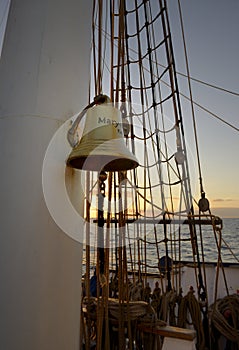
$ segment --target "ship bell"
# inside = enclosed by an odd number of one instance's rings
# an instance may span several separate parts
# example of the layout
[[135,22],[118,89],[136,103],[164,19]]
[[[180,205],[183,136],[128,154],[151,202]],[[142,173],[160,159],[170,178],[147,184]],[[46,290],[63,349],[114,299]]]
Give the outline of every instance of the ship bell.
[[102,104],[97,104],[87,110],[84,128],[82,136],[79,142],[72,150],[67,160],[67,166],[78,169],[94,171],[120,171],[133,169],[138,166],[138,161],[134,154],[130,152],[125,143],[123,127],[120,111],[109,103],[100,103]]

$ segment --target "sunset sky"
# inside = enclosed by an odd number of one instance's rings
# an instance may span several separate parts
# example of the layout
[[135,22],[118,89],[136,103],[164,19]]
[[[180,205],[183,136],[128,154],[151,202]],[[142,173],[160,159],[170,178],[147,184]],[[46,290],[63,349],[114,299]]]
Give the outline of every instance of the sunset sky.
[[[237,93],[237,95],[218,90],[196,82],[192,80],[192,88],[193,100],[219,117],[239,128],[239,70],[238,66],[239,58],[239,42],[238,38],[239,30],[239,0],[181,0],[185,35],[191,77],[195,78]],[[239,217],[239,132],[209,114],[195,105],[195,112],[204,189],[215,214],[224,217]],[[178,11],[178,0],[169,0],[168,3],[177,72],[186,74],[182,40]],[[182,96],[182,101],[184,121],[184,127],[189,151],[195,156],[195,142],[193,136],[191,109],[189,102]],[[0,46],[3,35],[8,9],[9,0],[0,0]],[[189,96],[186,78],[179,74],[179,88],[184,95]],[[193,169],[192,187],[197,196],[199,188],[197,170]],[[195,169],[196,162],[190,166]]]
[[[181,4],[190,71],[192,77],[237,93],[239,95],[239,71],[238,67],[239,57],[239,43],[238,39],[239,29],[239,2],[235,0],[224,1],[220,0],[182,0]],[[197,125],[204,189],[212,207],[215,208],[214,213],[226,217],[239,217],[239,132],[224,124],[195,105],[195,112]],[[220,91],[192,81],[193,100],[228,122],[239,128],[239,96]],[[186,71],[182,45],[181,33],[179,22],[177,0],[168,2],[177,68],[178,72],[185,73]],[[190,105],[182,96],[184,111],[184,126],[188,144],[193,149],[192,129],[189,114],[191,114]],[[178,76],[181,90],[185,95],[189,96],[184,77]]]

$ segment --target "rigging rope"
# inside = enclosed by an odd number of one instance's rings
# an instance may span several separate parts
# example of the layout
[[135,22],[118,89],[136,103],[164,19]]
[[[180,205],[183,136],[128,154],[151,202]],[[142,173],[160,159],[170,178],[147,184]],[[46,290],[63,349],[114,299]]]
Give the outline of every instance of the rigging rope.
[[[110,349],[110,322],[108,302],[113,284],[117,285],[115,292],[118,308],[117,343],[123,349],[125,345],[125,329],[127,329],[130,349],[133,350],[133,331],[131,323],[132,317],[129,306],[131,278],[127,271],[132,269],[132,278],[135,284],[137,279],[145,288],[148,271],[157,270],[163,291],[165,287],[160,258],[166,252],[166,258],[181,260],[185,242],[191,241],[193,252],[193,264],[196,282],[199,287],[203,288],[201,272],[197,275],[200,269],[199,252],[197,245],[194,217],[187,214],[191,211],[191,193],[187,160],[180,163],[175,156],[175,149],[186,151],[175,65],[169,24],[167,16],[166,1],[159,0],[159,12],[155,13],[150,1],[135,1],[135,9],[127,11],[124,7],[129,4],[124,0],[110,2],[110,22],[107,22],[103,14],[103,0],[95,1],[95,19],[99,25],[93,25],[93,49],[94,69],[92,76],[96,93],[101,93],[102,87],[109,88],[111,98],[121,111],[123,119],[130,120],[130,132],[125,138],[126,143],[133,152],[139,155],[141,165],[136,169],[127,173],[109,174],[106,193],[108,203],[106,223],[106,229],[103,234],[106,244],[104,251],[104,270],[106,285],[100,285],[99,264],[100,257],[97,251],[97,312],[99,317],[97,331],[97,350],[104,344],[106,349]],[[164,266],[168,287],[172,293],[162,298],[162,315],[166,318],[169,311],[169,323],[176,324],[174,310],[181,285],[181,263],[175,267]],[[184,309],[196,310],[198,332],[199,342],[203,343],[201,332],[201,309],[195,303],[191,295],[183,301],[188,305]],[[188,232],[181,231],[182,226],[176,224],[176,219],[187,219],[190,223]],[[102,27],[110,24],[110,47],[106,49],[106,35]],[[89,197],[96,193],[96,181],[92,175]],[[89,278],[91,250],[87,249],[87,278]],[[130,104],[125,104],[125,101],[141,103],[140,113]],[[158,60],[167,61],[167,66],[161,69]],[[132,44],[137,55],[131,59],[132,48],[130,40],[134,40]],[[108,282],[112,277],[110,269],[115,269],[114,281]],[[106,54],[110,52],[110,66],[107,65]],[[110,257],[108,246],[115,244]],[[164,240],[158,224],[163,224]],[[152,262],[149,252],[157,259],[157,263]],[[135,22],[132,26],[130,14],[134,15]],[[146,238],[147,233],[151,235],[153,242]],[[152,226],[148,226],[147,219],[151,219]],[[200,226],[201,246],[202,244],[202,231]],[[170,122],[167,121],[167,114],[170,114]],[[90,327],[88,318],[87,320],[88,332]],[[128,208],[129,201],[132,201],[132,206]],[[90,206],[86,214],[90,216]],[[135,235],[132,239],[132,226]],[[191,104],[195,103],[190,95]],[[156,113],[157,107],[162,114]],[[170,94],[167,88],[165,84],[170,87]],[[160,34],[165,38],[161,41]],[[130,219],[133,224],[130,229]],[[139,125],[140,132],[136,131]],[[140,145],[136,147],[137,140]],[[125,179],[127,183],[121,184]],[[94,246],[95,253],[98,248]],[[155,40],[159,37],[159,43]]]
[[[191,76],[190,75],[190,80],[197,82],[204,85],[218,90],[221,91],[237,96],[239,96],[239,93],[228,89],[226,89],[222,87],[217,86],[213,84],[200,80],[201,79],[194,78]],[[181,73],[177,71],[177,74],[182,76],[186,78],[188,78],[189,77],[185,74]]]
[[[207,108],[203,106],[199,103],[194,100],[193,99],[193,104],[200,108],[213,117],[217,119],[228,126],[239,132],[239,128],[229,122],[221,117],[220,117],[215,113],[211,111]],[[227,92],[236,96],[239,96],[239,93],[219,87],[195,78],[191,77],[192,76],[189,77],[185,74],[176,71],[177,74],[198,82],[202,83],[203,84],[214,88],[222,91]],[[181,96],[187,100],[191,102],[191,99],[180,91],[179,94]],[[162,80],[161,81],[162,83],[169,87],[171,86],[166,82],[167,81]],[[102,29],[102,32],[104,35],[109,37],[109,34]],[[157,65],[162,66],[160,67],[166,68],[166,66],[161,64],[157,61]],[[137,52],[132,48],[130,48],[130,51],[134,53]],[[147,71],[147,68],[142,66],[145,71]],[[110,71],[109,67],[107,66],[108,71]],[[168,98],[172,97],[170,94]]]
[[199,152],[198,139],[196,125],[196,121],[194,108],[193,104],[192,91],[190,77],[189,69],[189,65],[187,51],[185,38],[183,20],[181,6],[180,0],[178,0],[179,14],[180,18],[180,22],[182,34],[184,50],[185,60],[186,64],[186,68],[188,80],[188,84],[190,97],[191,105],[191,109],[193,121],[194,136],[195,136],[196,149],[198,168],[199,173],[200,189],[200,194],[204,193],[202,179],[202,173],[201,169]]

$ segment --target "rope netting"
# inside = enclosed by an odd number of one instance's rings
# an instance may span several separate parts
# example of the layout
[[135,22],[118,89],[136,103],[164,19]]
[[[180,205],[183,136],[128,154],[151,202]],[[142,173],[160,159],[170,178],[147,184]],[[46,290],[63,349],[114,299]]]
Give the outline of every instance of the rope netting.
[[[133,170],[114,172],[107,172],[105,180],[100,179],[99,173],[88,172],[86,176],[85,216],[86,220],[86,236],[83,316],[84,332],[83,341],[85,349],[135,349],[142,345],[142,336],[137,327],[138,323],[149,322],[152,327],[167,324],[183,327],[192,326],[197,330],[198,349],[210,348],[209,330],[207,285],[204,254],[204,233],[203,224],[211,227],[211,235],[218,251],[217,271],[223,270],[221,254],[221,221],[210,213],[209,208],[194,210],[190,176],[189,157],[185,141],[182,112],[166,1],[135,0],[130,2],[123,0],[114,1],[94,0],[92,23],[92,72],[89,93],[89,100],[102,93],[109,95],[113,105],[121,112],[125,143],[130,151],[137,156],[139,166]],[[189,256],[192,262],[193,274],[197,290],[182,290],[183,259]],[[150,349],[159,348],[161,342],[158,336],[152,335]],[[204,194],[201,185],[202,199]]]

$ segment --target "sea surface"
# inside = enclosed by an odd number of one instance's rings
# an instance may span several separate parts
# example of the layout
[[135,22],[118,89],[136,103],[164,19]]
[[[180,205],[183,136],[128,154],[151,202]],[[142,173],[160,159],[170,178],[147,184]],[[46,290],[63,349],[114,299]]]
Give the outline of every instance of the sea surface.
[[[222,248],[221,252],[222,252],[223,261],[228,262],[239,262],[239,218],[232,219],[230,218],[225,218],[227,219],[223,219],[223,223],[222,236],[223,240],[222,244]],[[230,248],[231,248],[232,252],[231,252],[227,246],[227,243]]]
[[[135,240],[130,238],[130,244],[127,244],[128,257],[131,248],[132,261],[135,257],[135,267],[137,270],[137,253],[133,252],[133,247],[138,247],[138,238],[140,242],[142,260],[146,259],[148,267],[148,272],[158,272],[158,256],[162,257],[166,255],[165,250],[166,247],[164,239],[164,233],[162,225],[159,225],[156,230],[153,229],[153,225],[147,225],[147,235],[135,235],[133,226],[131,226],[129,234],[131,237],[135,237]],[[239,218],[236,219],[226,218],[223,222],[221,234],[221,250],[220,250],[222,261],[225,263],[239,263]],[[205,262],[212,262],[216,263],[218,259],[218,246],[220,243],[220,232],[214,233],[211,226],[203,226],[201,233],[197,227],[197,235],[198,247],[200,255],[200,260],[201,262],[203,256]],[[178,230],[170,236],[170,234],[166,234],[169,239],[167,244],[168,254],[173,260],[177,260],[190,262],[193,261],[192,248],[188,226],[185,225],[180,227],[180,237],[182,240],[180,244],[180,249],[181,253],[179,256],[179,244],[177,240],[179,234]],[[95,247],[91,247],[91,267],[95,266],[96,262],[96,251]],[[157,237],[158,245],[158,253],[154,238]],[[169,237],[176,239],[172,245]],[[133,269],[132,262],[128,261],[129,267],[130,265]],[[114,261],[111,267],[115,268]],[[144,253],[146,247],[146,256]]]
[[[218,258],[218,248],[221,244],[220,254],[223,262],[228,263],[239,263],[239,218],[235,219],[228,218],[223,220],[221,235],[219,231],[214,234],[211,226],[203,226],[201,233],[197,227],[197,235],[198,247],[200,254],[200,261],[204,257],[204,262],[217,262]],[[178,255],[178,242],[172,246],[168,241],[168,253],[174,255],[174,260],[188,261],[192,261],[192,247],[191,242],[187,239],[189,235],[188,227],[181,227],[181,237],[183,240],[181,243],[181,256]],[[155,253],[152,245],[148,243],[147,250],[147,263],[153,266],[157,264]],[[165,243],[160,246],[160,256],[165,255]],[[146,237],[148,241],[153,241],[154,235],[150,234]],[[159,237],[163,238],[163,232],[158,232]],[[178,231],[174,237],[178,238]]]

